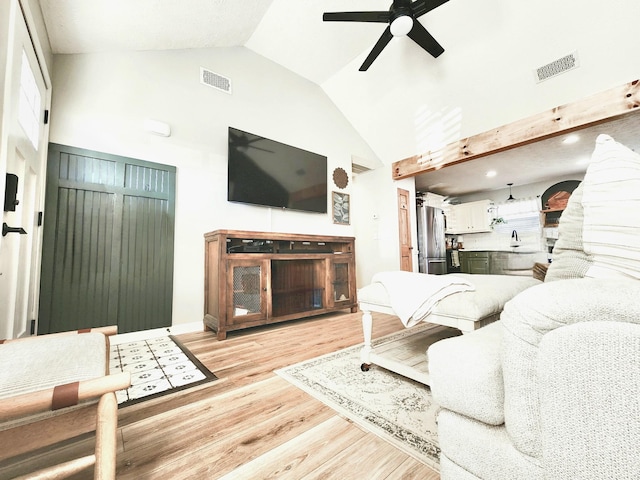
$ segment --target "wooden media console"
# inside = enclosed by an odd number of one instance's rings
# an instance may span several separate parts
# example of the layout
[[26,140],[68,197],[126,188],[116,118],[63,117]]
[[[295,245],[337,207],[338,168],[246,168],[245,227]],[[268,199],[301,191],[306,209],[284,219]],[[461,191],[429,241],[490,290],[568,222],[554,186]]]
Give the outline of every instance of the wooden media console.
[[225,339],[228,331],[236,330],[311,316],[348,308],[355,314],[357,310],[354,238],[329,236],[224,230],[216,230],[205,235],[205,286],[204,327],[216,332],[219,340]]

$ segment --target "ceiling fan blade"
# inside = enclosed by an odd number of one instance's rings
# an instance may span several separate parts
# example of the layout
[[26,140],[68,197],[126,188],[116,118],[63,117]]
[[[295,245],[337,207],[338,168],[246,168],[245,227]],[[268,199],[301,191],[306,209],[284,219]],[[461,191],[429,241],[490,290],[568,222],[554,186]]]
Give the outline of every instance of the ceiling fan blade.
[[420,16],[425,14],[447,2],[449,0],[418,0],[413,2],[410,7],[414,17],[414,19]]
[[323,21],[341,21],[364,22],[389,23],[390,15],[388,11],[380,11],[368,12],[329,12],[323,14]]
[[436,58],[444,52],[444,49],[424,27],[418,20],[414,20],[413,26],[411,30],[407,35],[410,38],[435,58]]
[[366,71],[378,56],[393,37],[390,30],[390,26],[387,27],[369,54],[360,68],[359,71]]
[[248,145],[247,148],[251,148],[252,149],[266,152],[271,153],[275,153],[274,151],[259,147],[251,146],[253,145]]

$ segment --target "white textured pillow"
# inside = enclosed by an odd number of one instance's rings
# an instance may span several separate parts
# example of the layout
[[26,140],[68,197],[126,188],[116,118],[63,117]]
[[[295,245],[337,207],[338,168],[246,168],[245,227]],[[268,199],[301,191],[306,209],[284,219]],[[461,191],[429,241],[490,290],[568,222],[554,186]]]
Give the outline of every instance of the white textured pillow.
[[572,192],[566,208],[561,214],[558,230],[559,236],[553,248],[553,262],[549,265],[544,282],[574,278],[583,278],[591,265],[591,258],[584,252],[583,239],[583,232],[584,216],[582,200],[584,185],[582,183]]
[[640,156],[628,148],[618,143],[608,135],[599,135],[596,141],[596,147],[583,182],[584,186],[582,202],[584,211],[583,240],[584,252],[591,256],[592,264],[586,273],[587,277],[611,277],[628,276],[640,279]]

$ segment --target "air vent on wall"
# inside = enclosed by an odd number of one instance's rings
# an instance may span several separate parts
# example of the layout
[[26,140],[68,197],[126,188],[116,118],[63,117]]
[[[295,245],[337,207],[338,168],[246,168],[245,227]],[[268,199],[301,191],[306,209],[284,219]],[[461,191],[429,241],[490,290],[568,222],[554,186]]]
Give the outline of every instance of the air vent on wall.
[[352,173],[354,174],[358,174],[363,173],[370,170],[372,169],[363,165],[355,164],[357,163],[352,163]]
[[201,67],[200,70],[200,82],[205,85],[209,86],[229,94],[233,93],[232,92],[231,83],[230,79],[221,75]]
[[579,66],[579,61],[577,51],[574,52],[538,68],[534,70],[536,81],[538,83],[558,75],[576,68]]

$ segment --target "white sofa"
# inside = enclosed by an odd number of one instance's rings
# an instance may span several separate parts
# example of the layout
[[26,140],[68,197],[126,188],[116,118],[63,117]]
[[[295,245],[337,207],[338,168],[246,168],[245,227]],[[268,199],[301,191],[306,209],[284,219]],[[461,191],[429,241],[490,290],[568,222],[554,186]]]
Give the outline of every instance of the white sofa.
[[427,351],[433,398],[442,408],[438,418],[438,430],[441,453],[441,476],[442,480],[499,479],[640,479],[640,295],[640,157],[607,136],[600,136],[585,179],[572,196],[560,220],[559,237],[545,282],[525,290],[506,304],[500,321],[463,336],[437,342]]

